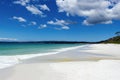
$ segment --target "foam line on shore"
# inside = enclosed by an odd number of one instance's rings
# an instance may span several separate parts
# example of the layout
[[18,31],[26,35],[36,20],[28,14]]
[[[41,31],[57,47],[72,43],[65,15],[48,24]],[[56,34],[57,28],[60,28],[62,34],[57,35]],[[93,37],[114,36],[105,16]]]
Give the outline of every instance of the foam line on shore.
[[29,59],[34,57],[43,56],[49,55],[58,54],[58,53],[66,51],[75,49],[86,46],[87,45],[83,45],[81,46],[69,47],[67,48],[55,49],[54,52],[42,53],[32,54],[26,55],[22,55],[8,56],[0,56],[0,69],[3,69],[8,67],[13,66],[16,64],[18,64],[23,60]]

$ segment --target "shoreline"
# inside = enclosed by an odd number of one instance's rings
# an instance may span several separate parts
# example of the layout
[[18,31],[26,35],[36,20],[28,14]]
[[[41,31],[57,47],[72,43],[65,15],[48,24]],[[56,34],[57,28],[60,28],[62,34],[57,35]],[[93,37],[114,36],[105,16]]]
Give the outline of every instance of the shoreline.
[[50,55],[42,56],[35,57],[27,60],[22,61],[21,63],[11,67],[4,69],[0,70],[0,79],[3,80],[51,80],[49,79],[54,80],[119,80],[120,78],[120,52],[120,45],[112,44],[91,44],[84,47],[78,48],[71,50],[63,51],[58,54],[54,54]]
[[33,58],[45,56],[50,55],[54,55],[59,53],[62,52],[74,49],[86,46],[87,45],[82,45],[80,46],[68,47],[57,49],[52,50],[54,51],[43,53],[30,54],[18,55],[12,55],[10,56],[11,55],[7,56],[3,55],[5,56],[0,56],[1,60],[0,58],[0,69],[2,69],[10,67],[21,63],[27,60],[29,60]]
[[[23,63],[30,63],[45,62],[59,62],[74,61],[94,61],[106,59],[110,59],[119,60],[120,58],[120,53],[119,55],[120,50],[118,49],[120,49],[120,45],[116,44],[91,44],[87,45],[84,45],[79,47],[79,46],[75,48],[71,49],[68,48],[68,50],[61,51],[56,54],[47,55],[43,56],[39,56],[28,59],[23,61]],[[112,50],[113,49],[115,50]]]

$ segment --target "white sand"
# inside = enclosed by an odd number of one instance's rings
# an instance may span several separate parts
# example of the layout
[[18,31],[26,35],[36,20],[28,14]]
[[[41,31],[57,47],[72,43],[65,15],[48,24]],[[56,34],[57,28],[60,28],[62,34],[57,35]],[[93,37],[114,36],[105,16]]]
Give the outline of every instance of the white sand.
[[[120,80],[120,59],[119,61],[120,55],[120,45],[110,44],[95,44],[93,45],[89,45],[88,47],[84,47],[81,51],[81,49],[76,49],[75,51],[79,52],[83,52],[88,54],[99,54],[99,55],[96,55],[99,57],[100,54],[105,55],[107,57],[105,57],[101,58],[101,60],[89,61],[79,61],[61,62],[50,62],[44,63],[38,62],[34,63],[24,64],[17,65],[14,67],[6,69],[0,71],[0,80]],[[64,54],[65,56],[70,53]],[[50,57],[49,55],[48,57],[44,57],[46,58]],[[66,59],[62,60],[65,61],[65,60]],[[74,52],[73,50],[72,53]],[[75,57],[74,55],[73,57]],[[71,59],[71,56],[70,57]]]
[[92,44],[94,45],[89,45],[88,48],[88,50],[84,50],[83,52],[93,53],[100,54],[104,54],[109,55],[120,58],[120,45],[118,44]]

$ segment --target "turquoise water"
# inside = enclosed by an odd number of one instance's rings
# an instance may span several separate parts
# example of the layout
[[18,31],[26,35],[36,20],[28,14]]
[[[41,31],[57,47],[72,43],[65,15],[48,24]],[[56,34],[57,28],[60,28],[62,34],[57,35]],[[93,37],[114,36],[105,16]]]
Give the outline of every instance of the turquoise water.
[[50,44],[36,43],[0,43],[0,55],[17,55],[30,54],[34,54],[43,53],[41,54],[48,52],[52,52],[56,50],[57,49],[59,49],[64,48],[78,46],[83,44]]
[[82,45],[85,45],[83,44],[50,44],[34,43],[0,43],[0,69],[3,69],[8,67],[13,66],[16,64],[18,64],[22,62],[22,60],[31,59],[31,58],[45,55],[49,55],[53,54],[57,52],[60,52],[61,49],[67,50],[66,48],[72,49],[68,47],[74,47]]

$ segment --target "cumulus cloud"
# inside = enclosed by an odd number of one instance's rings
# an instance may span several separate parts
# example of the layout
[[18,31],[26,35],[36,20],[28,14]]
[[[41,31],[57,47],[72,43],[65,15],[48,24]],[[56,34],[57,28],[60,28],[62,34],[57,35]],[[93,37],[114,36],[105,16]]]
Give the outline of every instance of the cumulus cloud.
[[12,2],[15,4],[19,4],[23,6],[26,6],[28,2],[29,4],[30,0],[19,0],[17,1]]
[[17,41],[17,39],[13,38],[0,38],[0,41]]
[[120,19],[120,0],[56,0],[56,3],[59,9],[59,12],[66,12],[67,16],[71,15],[72,16],[78,16],[83,17],[86,19],[83,22],[83,24],[89,25],[92,24],[108,24],[112,23],[113,20],[117,20]]
[[50,11],[50,10],[46,4],[42,5],[37,5],[39,6],[41,10],[45,10]]
[[[70,24],[64,20],[60,20],[56,19],[57,20],[53,21],[52,20],[47,22],[47,24],[54,25],[61,26],[61,30],[62,29],[68,30],[69,28],[69,26],[66,26]],[[57,29],[58,29],[58,28],[57,27]]]
[[42,11],[41,11],[36,7],[33,5],[29,5],[25,7],[27,8],[26,9],[32,13],[33,14],[42,16],[43,15]]
[[37,22],[33,21],[32,20],[29,24],[29,25],[33,25],[33,26],[37,25]]
[[26,19],[22,18],[24,17],[19,17],[13,16],[12,20],[13,19],[14,19],[20,22],[27,22]]
[[[50,10],[46,4],[42,5],[31,4],[33,3],[30,2],[35,2],[35,0],[18,0],[13,2],[14,4],[18,4],[24,7],[30,12],[35,15],[38,15],[42,17],[45,17],[47,15],[43,15],[45,14],[40,10],[45,10],[50,11]],[[36,2],[38,2],[37,0]],[[39,8],[40,8],[40,9],[39,10]]]
[[38,28],[38,29],[42,29],[47,27],[47,25],[45,24],[41,24]]
[[62,26],[62,29],[69,30],[67,29],[71,29],[67,26]]

